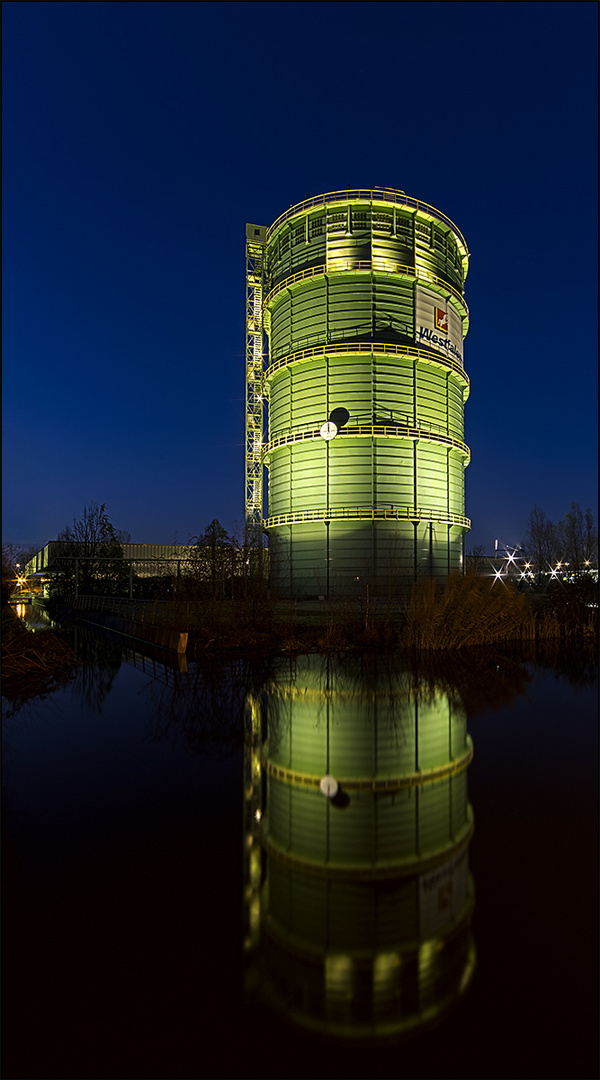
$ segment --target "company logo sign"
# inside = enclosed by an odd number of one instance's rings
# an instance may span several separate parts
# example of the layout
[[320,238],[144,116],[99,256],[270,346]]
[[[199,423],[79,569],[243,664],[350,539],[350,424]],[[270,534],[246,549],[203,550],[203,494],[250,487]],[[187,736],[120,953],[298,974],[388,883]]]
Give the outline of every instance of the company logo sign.
[[462,365],[462,354],[458,348],[453,344],[449,337],[443,337],[434,333],[433,330],[420,326],[417,332],[417,339],[419,342],[423,341],[456,358]]
[[444,308],[437,306],[441,298],[423,287],[418,287],[416,299],[416,319],[415,334],[416,344],[429,346],[445,354],[454,358],[462,365],[462,328],[459,317],[448,306]]
[[433,935],[443,928],[453,915],[458,914],[467,897],[468,889],[468,855],[466,847],[456,858],[450,860],[441,867],[419,878],[419,903],[421,928],[429,935]]

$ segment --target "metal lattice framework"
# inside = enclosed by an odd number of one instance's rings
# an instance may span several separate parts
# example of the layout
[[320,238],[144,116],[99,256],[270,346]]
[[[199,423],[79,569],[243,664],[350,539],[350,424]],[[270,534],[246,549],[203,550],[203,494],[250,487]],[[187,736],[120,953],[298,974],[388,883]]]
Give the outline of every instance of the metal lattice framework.
[[263,493],[262,477],[263,401],[263,384],[264,362],[262,309],[266,228],[247,224],[246,255],[246,438],[245,470],[246,478],[245,519],[246,531],[258,534],[262,533]]

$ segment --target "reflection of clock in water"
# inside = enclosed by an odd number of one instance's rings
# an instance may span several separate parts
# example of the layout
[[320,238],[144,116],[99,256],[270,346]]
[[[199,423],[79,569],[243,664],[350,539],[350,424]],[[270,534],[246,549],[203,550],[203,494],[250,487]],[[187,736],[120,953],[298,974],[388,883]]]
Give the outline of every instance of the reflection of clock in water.
[[329,420],[320,427],[320,435],[324,440],[328,441],[334,438],[338,432],[338,427],[333,421]]

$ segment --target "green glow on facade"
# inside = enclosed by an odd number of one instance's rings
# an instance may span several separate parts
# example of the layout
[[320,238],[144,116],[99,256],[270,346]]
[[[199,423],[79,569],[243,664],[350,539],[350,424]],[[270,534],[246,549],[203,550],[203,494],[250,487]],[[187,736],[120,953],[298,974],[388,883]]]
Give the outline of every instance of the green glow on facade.
[[[268,402],[268,427],[261,458],[268,471],[268,512],[264,523],[269,539],[272,587],[281,594],[338,596],[398,594],[422,574],[440,578],[462,570],[464,537],[471,524],[465,516],[464,471],[470,455],[464,440],[464,405],[470,390],[461,355],[469,317],[463,293],[469,257],[465,242],[455,225],[436,209],[389,188],[328,193],[287,210],[264,234],[264,329],[269,343],[263,396]],[[346,409],[350,417],[332,438],[323,437],[320,431],[335,409]]]
[[[470,926],[475,894],[467,856],[474,820],[468,799],[467,772],[472,752],[464,705],[440,687],[419,688],[412,673],[375,656],[366,664],[306,655],[281,665],[260,696],[263,711],[261,837],[265,857],[260,903],[260,932],[252,940],[250,911],[247,918],[249,955],[253,956],[255,984],[267,1000],[296,1024],[347,1039],[368,1041],[409,1036],[444,1016],[471,982],[477,957]],[[249,836],[254,836],[255,795],[246,785]],[[324,776],[334,777],[338,788],[333,799],[325,796],[318,780]],[[247,776],[259,744],[257,738],[247,752]],[[258,895],[252,886],[247,898]]]

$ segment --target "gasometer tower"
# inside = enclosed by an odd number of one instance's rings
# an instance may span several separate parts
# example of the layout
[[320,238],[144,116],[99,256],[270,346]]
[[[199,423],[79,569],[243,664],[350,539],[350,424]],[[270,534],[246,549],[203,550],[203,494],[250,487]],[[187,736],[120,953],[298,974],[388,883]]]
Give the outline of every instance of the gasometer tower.
[[[470,454],[464,440],[464,405],[470,389],[463,363],[463,342],[470,319],[463,293],[469,258],[466,242],[455,224],[436,208],[391,188],[334,191],[293,205],[269,227],[247,225],[246,382],[246,523],[249,530],[268,533],[272,588],[281,595],[342,597],[356,595],[398,595],[422,575],[441,579],[463,569],[465,535],[471,524],[465,516],[464,473]],[[268,469],[268,509],[263,508],[263,468]],[[268,403],[268,423],[264,425],[263,403]]]

